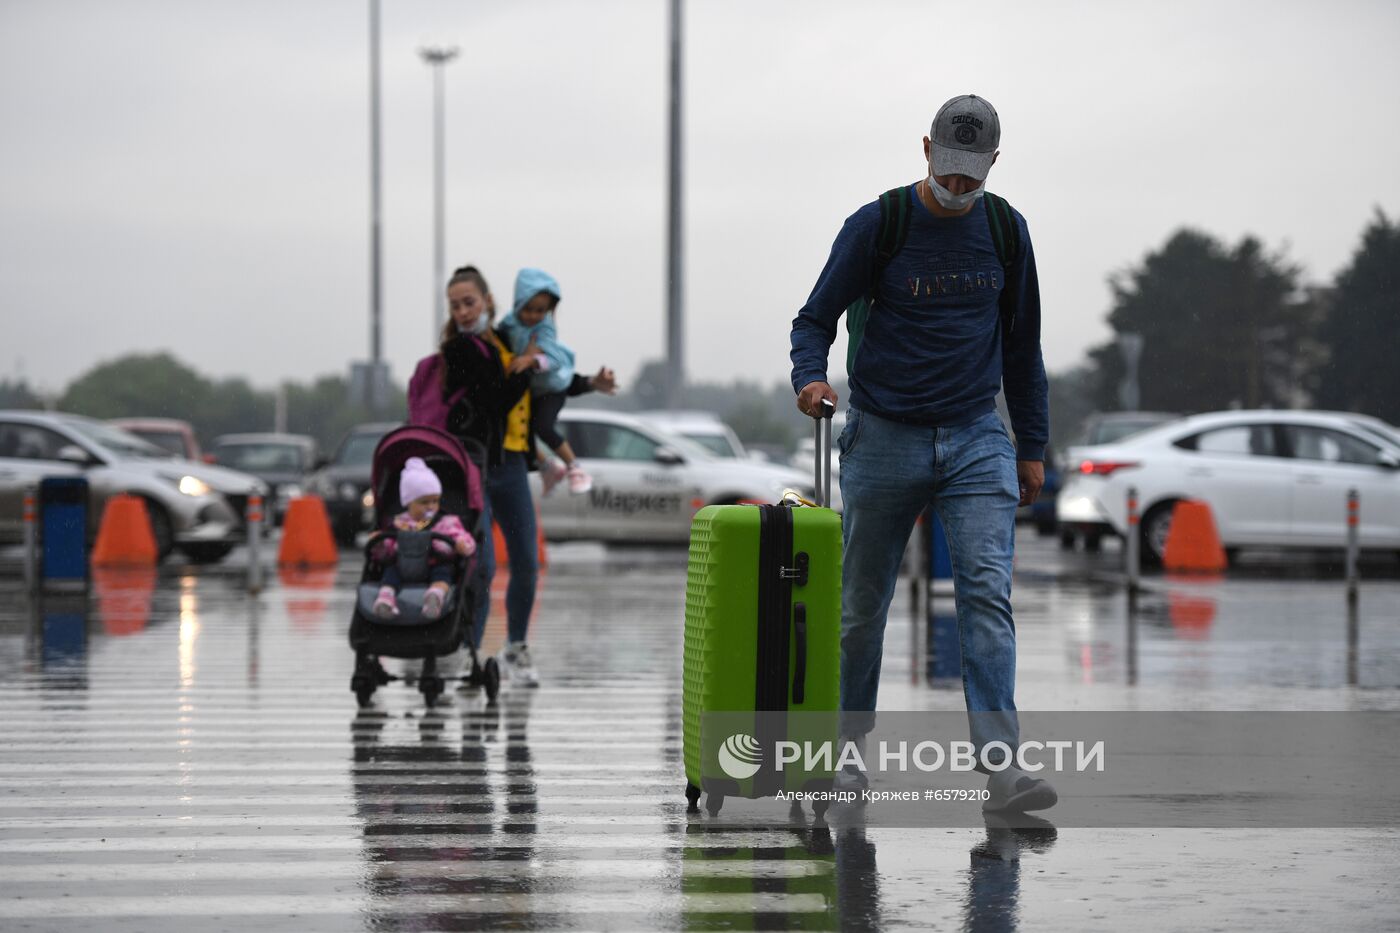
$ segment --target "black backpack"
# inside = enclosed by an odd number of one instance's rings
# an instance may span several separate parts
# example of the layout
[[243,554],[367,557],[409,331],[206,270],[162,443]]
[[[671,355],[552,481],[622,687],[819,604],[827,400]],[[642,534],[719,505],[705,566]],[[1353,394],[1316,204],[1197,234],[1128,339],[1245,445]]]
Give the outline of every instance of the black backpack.
[[[875,261],[868,293],[849,305],[846,311],[847,330],[849,335],[846,366],[848,378],[852,371],[856,352],[862,339],[869,315],[876,302],[879,283],[885,269],[902,248],[907,237],[914,198],[908,185],[885,191],[879,199],[881,217],[876,247]],[[1003,287],[1000,295],[999,306],[1003,330],[1003,345],[1014,327],[1014,313],[1016,297],[1011,287],[1010,266],[1021,258],[1022,245],[1018,226],[1010,205],[1002,198],[987,191],[980,200],[986,212],[995,249],[1003,270]]]

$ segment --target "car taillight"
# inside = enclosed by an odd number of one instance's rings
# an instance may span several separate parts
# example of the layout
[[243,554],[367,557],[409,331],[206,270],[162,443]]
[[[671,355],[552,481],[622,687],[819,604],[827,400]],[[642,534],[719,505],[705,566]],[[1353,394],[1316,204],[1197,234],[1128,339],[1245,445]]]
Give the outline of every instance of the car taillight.
[[1116,461],[1098,461],[1086,460],[1081,463],[1078,471],[1085,475],[1093,475],[1108,476],[1118,470],[1123,469],[1135,468],[1139,466],[1138,462]]

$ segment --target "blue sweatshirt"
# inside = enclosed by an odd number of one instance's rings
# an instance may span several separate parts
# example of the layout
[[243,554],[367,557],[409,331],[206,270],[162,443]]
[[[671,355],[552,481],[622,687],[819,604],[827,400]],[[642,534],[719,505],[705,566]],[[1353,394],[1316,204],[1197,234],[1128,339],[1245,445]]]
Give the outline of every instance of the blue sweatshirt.
[[[850,405],[893,421],[931,426],[953,426],[970,422],[995,407],[995,397],[1003,384],[1020,460],[1043,460],[1049,433],[1048,387],[1041,354],[1038,280],[1026,222],[1016,211],[1022,243],[1021,259],[1004,273],[994,247],[984,207],[979,204],[962,217],[944,218],[933,215],[915,193],[907,241],[885,270],[850,375]],[[811,382],[827,382],[828,354],[847,306],[869,291],[880,220],[879,200],[864,206],[846,220],[811,295],[794,320],[791,333],[792,385],[798,393]],[[998,301],[1008,277],[1016,295],[1014,327],[1004,348]]]

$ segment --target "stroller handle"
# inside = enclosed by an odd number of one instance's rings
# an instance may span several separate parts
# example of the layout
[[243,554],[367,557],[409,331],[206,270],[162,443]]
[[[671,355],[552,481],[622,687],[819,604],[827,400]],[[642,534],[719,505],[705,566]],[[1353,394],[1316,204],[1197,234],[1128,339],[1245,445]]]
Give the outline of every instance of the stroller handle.
[[[373,548],[381,542],[392,539],[398,539],[398,529],[390,529],[371,536],[367,541],[363,549],[366,560],[371,560]],[[455,561],[465,567],[470,557],[459,553],[456,549],[456,540],[450,536],[436,532],[431,532],[431,538],[435,541],[440,541],[452,548],[452,555]]]

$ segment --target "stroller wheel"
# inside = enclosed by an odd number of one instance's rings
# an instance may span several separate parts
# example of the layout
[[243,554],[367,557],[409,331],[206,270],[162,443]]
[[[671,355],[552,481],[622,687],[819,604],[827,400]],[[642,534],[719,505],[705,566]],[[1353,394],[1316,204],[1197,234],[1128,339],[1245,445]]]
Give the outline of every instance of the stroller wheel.
[[372,679],[366,675],[357,673],[352,679],[351,688],[355,694],[359,707],[363,708],[368,706],[377,686]]
[[357,704],[361,709],[370,706],[374,692],[373,688],[364,688],[356,691]]
[[483,666],[481,675],[488,702],[494,703],[498,695],[500,686],[500,670],[495,658],[488,658]]
[[434,674],[424,675],[420,680],[419,688],[424,697],[425,705],[430,708],[434,706],[444,687],[443,679]]

